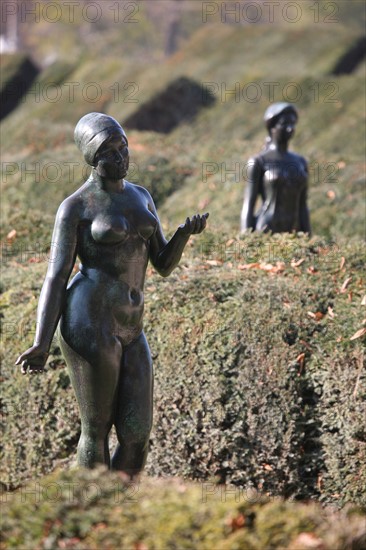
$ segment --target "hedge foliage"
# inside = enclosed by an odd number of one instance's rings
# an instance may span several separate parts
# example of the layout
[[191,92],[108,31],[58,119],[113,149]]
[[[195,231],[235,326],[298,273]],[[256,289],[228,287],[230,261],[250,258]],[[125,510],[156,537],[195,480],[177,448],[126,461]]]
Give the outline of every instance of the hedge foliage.
[[[326,503],[364,502],[366,482],[364,465],[366,441],[364,418],[366,392],[362,333],[364,316],[362,276],[363,246],[361,242],[331,244],[320,240],[289,236],[248,235],[244,238],[226,240],[214,233],[194,239],[178,269],[166,280],[149,272],[146,290],[147,299],[145,325],[155,364],[155,417],[147,473],[217,481],[252,488],[268,495],[281,495],[298,499],[318,498]],[[32,329],[40,284],[30,284],[30,280],[40,281],[44,263],[19,264],[7,290],[3,293],[5,340],[6,345],[3,392],[5,414],[3,451],[5,472],[3,482],[11,487],[51,470],[59,463],[72,461],[79,432],[79,418],[74,396],[55,340],[46,375],[31,378],[23,377],[12,365],[16,349],[25,348],[32,343]]]
[[3,532],[0,549],[29,549],[71,548],[81,550],[90,550],[126,548],[158,550],[169,549],[189,549],[210,550],[215,547],[224,550],[248,549],[253,550],[274,549],[305,550],[311,548],[326,550],[362,550],[366,543],[366,531],[362,511],[351,507],[344,511],[325,510],[315,503],[309,505],[287,502],[278,499],[258,498],[256,494],[238,492],[237,488],[185,482],[179,479],[169,480],[156,480],[144,478],[139,482],[126,482],[121,476],[99,469],[58,472],[30,484],[3,500]]

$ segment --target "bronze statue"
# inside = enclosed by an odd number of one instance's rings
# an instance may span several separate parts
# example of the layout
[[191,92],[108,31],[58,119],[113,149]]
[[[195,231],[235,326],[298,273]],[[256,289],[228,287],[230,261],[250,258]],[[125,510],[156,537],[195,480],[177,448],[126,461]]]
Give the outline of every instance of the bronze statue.
[[[274,103],[266,110],[264,118],[269,135],[265,149],[257,156],[248,161],[248,181],[241,216],[241,231],[243,232],[249,229],[267,232],[286,232],[301,231],[310,234],[311,230],[307,202],[307,183],[308,173],[307,164],[304,158],[294,153],[288,151],[288,143],[294,133],[298,115],[294,105],[287,103]],[[261,196],[263,202],[258,212],[254,211],[258,196]]]
[[[149,348],[143,331],[144,283],[148,260],[164,278],[177,266],[190,235],[201,233],[205,227],[208,214],[193,216],[180,225],[169,242],[165,239],[153,201],[147,190],[125,180],[129,164],[128,142],[124,130],[114,118],[100,113],[89,113],[78,122],[75,131],[75,140],[92,170],[90,177],[77,191],[63,201],[57,213],[52,241],[51,256],[38,307],[36,335],[33,346],[22,354],[17,361],[24,374],[43,371],[53,336],[59,322],[60,341],[80,410],[82,431],[78,446],[78,464],[91,469],[96,463],[104,463],[114,469],[121,470],[132,476],[141,471],[146,460],[152,420],[153,371]],[[109,454],[108,435],[114,424],[119,442],[111,461]],[[80,260],[79,271],[67,286],[77,255]]]

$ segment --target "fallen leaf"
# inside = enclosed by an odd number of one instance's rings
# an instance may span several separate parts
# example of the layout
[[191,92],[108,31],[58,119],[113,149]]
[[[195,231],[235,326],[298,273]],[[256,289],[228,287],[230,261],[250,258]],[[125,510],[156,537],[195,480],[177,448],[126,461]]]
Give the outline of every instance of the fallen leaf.
[[342,257],[340,263],[340,268],[338,269],[342,270],[345,264],[345,259],[346,258]]
[[303,340],[300,340],[300,343],[306,347],[309,351],[312,351],[312,349],[311,345],[307,342]]
[[359,338],[365,335],[366,335],[366,327],[359,329],[350,339],[350,340],[354,340]]
[[361,305],[366,305],[366,296],[365,294],[361,302]]
[[268,272],[275,273],[279,273],[284,271],[285,269],[285,263],[283,262],[278,261],[277,260],[276,265],[274,265],[270,263],[260,263],[259,268],[260,269]]
[[329,199],[334,200],[336,196],[335,192],[333,190],[329,190],[326,194],[326,195]]
[[31,263],[41,263],[43,260],[40,258],[35,256],[30,258],[29,258],[28,262]]
[[264,466],[263,466],[266,471],[273,471],[273,467],[268,464],[264,464]]
[[259,264],[258,268],[265,271],[272,271],[274,268],[273,264],[269,263],[265,263],[263,262]]
[[15,240],[17,233],[18,232],[14,229],[8,233],[6,238],[9,244],[13,242]]
[[307,313],[309,317],[310,317],[316,320],[316,321],[320,321],[324,316],[324,314],[322,312],[318,311],[315,313],[308,311]]
[[241,528],[245,525],[245,518],[243,514],[239,514],[239,515],[233,518],[229,518],[227,522],[233,531],[235,531]]
[[308,273],[313,274],[317,273],[317,269],[313,266],[310,266],[307,270]]
[[352,279],[352,277],[347,277],[349,278],[346,278],[341,287],[340,292],[340,293],[344,293],[346,290],[348,286]]
[[328,307],[328,315],[333,319],[335,316],[333,309],[329,306]]
[[212,266],[218,266],[223,264],[223,261],[219,260],[206,260],[206,264]]
[[323,478],[321,474],[319,474],[317,480],[317,487],[320,492],[322,490],[323,482]]
[[236,267],[238,267],[238,269],[243,270],[257,268],[261,265],[258,263],[251,263],[249,264],[240,264]]
[[295,268],[300,266],[300,265],[306,260],[302,258],[302,259],[295,261],[294,258],[291,262],[291,267]]
[[290,550],[325,550],[326,547],[323,541],[318,537],[314,533],[304,532],[299,534],[289,547]]

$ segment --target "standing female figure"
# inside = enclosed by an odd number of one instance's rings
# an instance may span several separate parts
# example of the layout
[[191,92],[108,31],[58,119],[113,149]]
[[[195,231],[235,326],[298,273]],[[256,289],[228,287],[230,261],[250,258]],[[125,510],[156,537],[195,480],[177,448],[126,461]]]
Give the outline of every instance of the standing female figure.
[[[265,151],[248,161],[248,181],[241,216],[241,231],[243,232],[249,229],[270,232],[285,232],[302,231],[310,234],[310,223],[307,202],[307,185],[308,173],[307,164],[304,158],[288,150],[289,141],[293,135],[298,118],[297,112],[294,106],[288,103],[274,103],[266,110],[264,118],[269,135]],[[255,214],[255,207],[258,196],[261,196],[263,202],[258,212]]]
[[[64,200],[57,213],[52,241],[52,252],[38,307],[35,344],[18,358],[23,373],[35,373],[43,370],[54,333],[59,322],[61,347],[68,366],[71,381],[79,406],[81,418],[81,435],[78,447],[78,464],[88,468],[101,462],[131,475],[141,472],[146,459],[152,420],[153,371],[149,348],[143,331],[144,283],[148,260],[163,277],[168,276],[177,265],[190,235],[203,232],[208,214],[194,216],[179,227],[169,242],[165,239],[153,201],[147,190],[125,180],[129,163],[128,141],[125,132],[117,121],[111,117],[100,113],[89,113],[78,122],[75,131],[75,140],[92,170],[90,177],[76,192]],[[116,430],[118,445],[111,460],[109,455],[108,436],[113,424]],[[80,260],[79,271],[67,286],[77,255]]]

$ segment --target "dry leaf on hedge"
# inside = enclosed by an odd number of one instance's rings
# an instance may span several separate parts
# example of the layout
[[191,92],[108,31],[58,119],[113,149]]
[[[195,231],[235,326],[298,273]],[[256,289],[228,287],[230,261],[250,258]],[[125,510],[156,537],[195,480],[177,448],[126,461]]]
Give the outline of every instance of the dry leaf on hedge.
[[352,279],[352,277],[347,277],[349,278],[346,278],[341,287],[340,292],[340,293],[344,293],[346,290],[348,286]]
[[350,338],[350,340],[354,340],[359,338],[365,335],[366,335],[366,329],[365,327],[360,329]]
[[227,524],[231,527],[232,531],[235,531],[241,528],[245,525],[245,518],[243,514],[239,514],[239,515],[233,518],[229,518],[227,521]]
[[243,270],[257,268],[259,268],[260,264],[258,263],[250,263],[248,264],[240,264],[238,265],[238,269]]
[[223,261],[219,260],[206,260],[206,264],[210,265],[211,266],[219,266],[223,264]]
[[325,550],[326,546],[325,546],[323,541],[318,537],[315,534],[307,532],[304,532],[299,534],[289,547],[289,550]]
[[336,316],[333,310],[333,307],[332,309],[329,305],[328,308],[328,313],[329,317],[333,319]]
[[295,268],[300,266],[305,260],[303,257],[302,259],[301,259],[297,261],[294,260],[294,258],[291,262],[291,267]]
[[11,242],[15,240],[17,233],[18,232],[14,229],[10,231],[7,235],[7,237],[6,237],[8,242]]
[[316,321],[320,321],[324,316],[324,314],[322,312],[318,311],[315,313],[308,311],[307,313],[309,317],[310,317],[316,320]]

